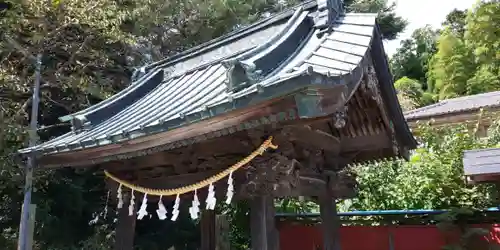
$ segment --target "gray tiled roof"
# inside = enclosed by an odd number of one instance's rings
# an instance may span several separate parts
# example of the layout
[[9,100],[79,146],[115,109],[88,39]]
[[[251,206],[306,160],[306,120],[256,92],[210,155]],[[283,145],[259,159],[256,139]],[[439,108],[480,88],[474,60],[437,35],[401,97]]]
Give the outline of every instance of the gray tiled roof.
[[464,174],[466,176],[472,176],[470,177],[485,175],[496,175],[500,174],[500,148],[487,148],[483,149],[465,150],[463,158]]
[[499,106],[500,104],[500,91],[492,92],[456,98],[443,100],[437,103],[410,111],[409,111],[404,114],[406,119],[409,120],[427,119],[436,116],[467,111],[490,107]]
[[[268,27],[240,38],[242,42],[238,40],[176,63],[169,62],[157,65],[129,87],[115,96],[115,100],[130,98],[130,92],[139,86],[147,85],[145,93],[136,96],[128,101],[126,107],[119,109],[115,113],[92,117],[92,112],[88,113],[92,125],[89,129],[78,132],[71,132],[32,148],[23,149],[19,152],[41,151],[46,154],[99,146],[128,140],[150,134],[169,130],[221,114],[234,109],[234,102],[249,105],[271,97],[268,90],[261,94],[260,88],[279,88],[280,94],[285,94],[295,88],[287,80],[311,73],[332,76],[350,75],[361,63],[370,46],[375,29],[376,14],[347,14],[338,17],[332,31],[325,33],[324,28],[316,28],[325,22],[325,15],[314,16],[317,12],[303,9],[302,14],[296,13],[295,18],[288,17],[289,23],[269,23]],[[256,46],[267,40],[274,40],[274,47],[287,43],[295,42],[293,53],[288,54],[285,61],[273,66],[260,82],[235,93],[227,93],[227,69],[224,65],[223,60],[244,56],[248,59],[257,62],[264,56],[272,52],[268,47],[264,48]],[[298,25],[293,22],[304,22],[304,15],[314,20],[314,27],[306,34],[280,31]],[[271,35],[278,34],[284,37],[300,36],[304,37],[301,41],[283,41]],[[152,81],[162,75],[164,71],[165,75],[164,80]],[[116,104],[113,100],[107,102],[110,107]]]

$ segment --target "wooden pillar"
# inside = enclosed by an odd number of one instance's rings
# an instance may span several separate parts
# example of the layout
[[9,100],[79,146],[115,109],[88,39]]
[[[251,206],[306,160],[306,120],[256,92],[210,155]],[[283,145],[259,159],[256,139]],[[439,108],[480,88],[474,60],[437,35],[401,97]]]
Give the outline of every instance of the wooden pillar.
[[326,191],[325,194],[319,197],[320,209],[320,214],[322,223],[323,239],[323,250],[341,250],[340,241],[340,220],[337,213],[335,198],[332,196],[330,191]]
[[201,234],[201,250],[216,250],[215,227],[216,212],[212,210],[203,210],[201,214],[200,226]]
[[253,198],[250,202],[250,217],[251,223],[250,222],[251,231],[251,250],[268,250],[267,245],[268,245],[267,236],[267,225],[268,225],[266,213],[266,197],[262,196],[258,196]]
[[230,226],[228,222],[227,217],[227,216],[223,214],[221,215],[216,215],[215,225],[216,225],[215,231],[216,245],[216,250],[230,250]]
[[135,230],[136,218],[137,217],[136,212],[136,206],[134,206],[134,212],[132,216],[129,216],[129,206],[128,197],[124,196],[124,204],[122,208],[118,212],[118,218],[115,239],[115,245],[114,250],[133,250]]
[[250,217],[251,223],[251,249],[256,250],[279,250],[279,239],[275,224],[275,216],[273,200],[272,196],[259,196],[254,198],[250,202],[251,206],[250,207],[251,212]]
[[266,198],[266,204],[267,228],[268,232],[267,233],[268,246],[268,250],[279,250],[279,234],[276,225],[275,212],[274,201],[273,197],[270,196]]

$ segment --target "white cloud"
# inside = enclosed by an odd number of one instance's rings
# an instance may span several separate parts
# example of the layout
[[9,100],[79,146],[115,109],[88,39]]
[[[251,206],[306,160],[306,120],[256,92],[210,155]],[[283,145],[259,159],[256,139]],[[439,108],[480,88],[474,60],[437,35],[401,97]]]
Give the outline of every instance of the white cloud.
[[404,33],[400,35],[398,39],[391,41],[385,43],[385,49],[388,54],[392,55],[400,45],[400,41],[409,37],[414,30],[428,24],[435,28],[439,28],[444,20],[447,14],[454,9],[466,9],[472,7],[476,2],[476,0],[388,0],[391,2],[396,2],[397,5],[396,10],[397,14],[408,20],[409,23]]

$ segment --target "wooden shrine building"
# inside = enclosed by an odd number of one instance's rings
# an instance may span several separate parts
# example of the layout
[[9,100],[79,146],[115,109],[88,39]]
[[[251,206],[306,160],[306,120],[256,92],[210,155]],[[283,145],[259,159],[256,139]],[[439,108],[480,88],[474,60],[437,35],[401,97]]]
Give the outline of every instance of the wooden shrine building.
[[[224,199],[229,183],[234,177],[234,199],[250,199],[252,250],[277,250],[277,235],[274,225],[273,197],[305,196],[317,199],[321,207],[324,231],[324,249],[339,249],[335,241],[336,227],[335,200],[355,195],[356,182],[346,167],[350,163],[394,157],[406,156],[416,143],[406,123],[397,99],[375,14],[344,13],[341,0],[305,2],[295,8],[275,15],[162,61],[145,66],[135,75],[132,84],[107,100],[82,111],[60,118],[72,123],[72,131],[50,141],[20,151],[23,155],[36,154],[39,167],[48,168],[70,167],[75,168],[94,167],[106,171],[112,192],[123,186],[122,202],[127,203],[135,196],[127,187],[140,187],[146,195],[135,193],[137,205],[147,195],[152,207],[161,199],[179,200],[175,197],[158,196],[165,194],[180,194],[180,204],[189,204],[198,195],[203,205],[214,193],[218,201]],[[116,237],[116,250],[131,250],[136,216],[125,207],[121,207]],[[210,231],[202,231],[202,250],[213,250]],[[202,213],[202,223],[213,220],[209,213]],[[257,154],[248,155],[264,142]]]

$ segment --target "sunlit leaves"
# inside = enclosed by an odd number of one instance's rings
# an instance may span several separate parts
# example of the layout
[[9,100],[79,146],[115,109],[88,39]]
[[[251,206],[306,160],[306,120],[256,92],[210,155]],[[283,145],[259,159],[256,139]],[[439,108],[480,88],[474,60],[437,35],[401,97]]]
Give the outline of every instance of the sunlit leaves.
[[483,208],[493,205],[492,190],[487,186],[469,186],[465,184],[463,173],[462,158],[464,150],[491,147],[495,147],[499,142],[500,129],[497,122],[490,129],[488,137],[482,139],[475,137],[473,131],[464,126],[449,128],[433,128],[424,124],[420,127],[418,135],[421,146],[413,152],[408,163],[402,160],[357,166],[358,179],[360,186],[358,197],[352,200],[351,209],[367,210],[400,209],[445,209],[453,207],[466,207]]
[[474,59],[472,55],[466,46],[464,41],[448,30],[444,30],[438,42],[438,52],[433,57],[430,62],[430,70],[428,74],[430,88],[434,93],[438,94],[439,99],[445,99],[465,95],[467,95],[467,81],[472,75],[475,68]]
[[429,74],[430,84],[434,93],[438,94],[440,99],[458,96],[476,94],[500,89],[500,43],[499,26],[495,24],[500,22],[500,4],[496,1],[480,1],[476,7],[470,9],[465,20],[465,26],[462,31],[459,26],[463,19],[463,16],[456,12],[446,23],[448,26],[439,39],[438,51],[432,59]]
[[408,107],[403,107],[409,110],[428,105],[433,102],[432,96],[430,95],[422,89],[422,84],[415,80],[407,77],[403,77],[398,80],[394,83],[395,87],[398,92],[398,97],[405,98],[407,99],[408,103],[407,102]]
[[428,70],[428,63],[430,59],[436,51],[436,42],[440,33],[429,26],[425,26],[414,31],[409,39],[401,41],[401,46],[391,58],[390,62],[393,75],[395,79],[399,79],[405,76],[409,78],[415,79],[423,84],[422,89],[427,90],[426,83],[427,79],[426,74]]

